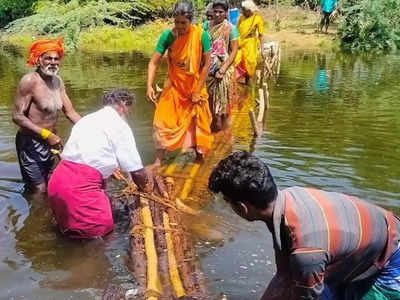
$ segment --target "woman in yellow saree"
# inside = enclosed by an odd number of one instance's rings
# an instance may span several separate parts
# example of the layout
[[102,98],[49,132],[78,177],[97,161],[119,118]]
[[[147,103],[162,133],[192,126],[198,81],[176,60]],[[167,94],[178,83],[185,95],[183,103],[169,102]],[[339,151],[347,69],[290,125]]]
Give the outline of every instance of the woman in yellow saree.
[[[154,54],[149,63],[148,70],[147,97],[155,103],[156,107],[153,124],[154,128],[153,136],[157,150],[155,166],[160,166],[167,150],[171,151],[181,148],[195,148],[198,161],[210,150],[213,139],[210,128],[212,117],[209,107],[208,98],[205,82],[210,66],[210,53],[211,43],[209,34],[200,27],[192,25],[193,13],[193,3],[186,1],[179,1],[176,5],[174,11],[175,25],[173,29],[168,29],[161,35]],[[163,91],[158,101],[153,87],[155,76],[163,55],[168,49],[168,77],[164,85]]]
[[260,46],[262,41],[262,37],[264,33],[264,22],[262,17],[257,13],[258,9],[252,0],[247,0],[242,2],[242,14],[238,23],[238,29],[240,34],[239,43],[239,50],[236,57],[235,62],[237,74],[237,79],[244,78],[247,80],[254,75],[260,55]]

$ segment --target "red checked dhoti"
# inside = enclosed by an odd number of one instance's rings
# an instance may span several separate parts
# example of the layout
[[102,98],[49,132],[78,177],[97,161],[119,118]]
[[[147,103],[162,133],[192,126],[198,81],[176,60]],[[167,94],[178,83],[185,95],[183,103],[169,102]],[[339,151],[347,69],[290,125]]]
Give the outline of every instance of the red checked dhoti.
[[49,183],[48,190],[51,206],[60,229],[63,234],[73,238],[94,238],[105,235],[113,230],[114,226],[110,202],[104,190],[104,185],[101,173],[97,170],[89,166],[68,161],[62,160],[54,171]]

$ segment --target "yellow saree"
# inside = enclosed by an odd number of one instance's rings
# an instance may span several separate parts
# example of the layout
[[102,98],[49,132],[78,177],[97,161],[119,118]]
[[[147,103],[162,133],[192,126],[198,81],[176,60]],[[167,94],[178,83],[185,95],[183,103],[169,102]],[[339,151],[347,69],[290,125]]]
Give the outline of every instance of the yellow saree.
[[258,61],[260,54],[260,38],[264,33],[264,22],[262,17],[258,14],[254,14],[246,19],[243,15],[239,18],[238,29],[240,34],[239,43],[239,49],[235,61],[235,63],[240,77],[246,74],[249,76],[253,76],[255,73]]
[[210,128],[212,117],[208,103],[208,96],[205,84],[201,90],[201,101],[195,104],[191,100],[192,94],[198,83],[201,69],[202,55],[203,57],[202,39],[203,29],[192,24],[189,33],[183,36],[178,36],[168,50],[168,76],[163,91],[156,108],[153,124],[154,128],[154,140],[158,149],[166,149],[172,151],[179,148],[184,148],[195,147],[198,152],[204,154],[210,150],[213,139]]

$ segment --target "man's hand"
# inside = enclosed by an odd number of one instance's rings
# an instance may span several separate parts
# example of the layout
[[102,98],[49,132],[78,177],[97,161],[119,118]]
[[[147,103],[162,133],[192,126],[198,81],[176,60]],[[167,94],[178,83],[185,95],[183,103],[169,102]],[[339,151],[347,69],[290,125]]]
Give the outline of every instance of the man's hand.
[[55,134],[53,132],[47,139],[47,140],[51,147],[57,149],[61,150],[62,149],[61,138]]
[[140,190],[150,193],[154,191],[155,186],[157,186],[159,192],[164,198],[169,198],[167,190],[162,177],[158,173],[157,168],[151,165],[137,171],[131,173],[132,178],[137,186],[138,186]]
[[153,166],[149,166],[144,169],[146,169],[147,181],[146,188],[149,188],[151,192],[152,191],[154,190],[155,186],[157,187],[160,194],[161,195],[165,198],[169,198],[169,197],[165,183],[163,178],[158,172],[158,168],[157,168]]
[[117,169],[117,170],[113,172],[113,174],[114,178],[121,181],[125,181],[127,180],[124,175],[120,169]]

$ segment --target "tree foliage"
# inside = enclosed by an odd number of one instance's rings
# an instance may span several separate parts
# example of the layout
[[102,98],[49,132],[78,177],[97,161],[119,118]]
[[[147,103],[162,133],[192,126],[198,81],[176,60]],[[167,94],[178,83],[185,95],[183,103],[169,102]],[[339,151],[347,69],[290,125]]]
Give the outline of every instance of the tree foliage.
[[33,12],[33,4],[37,2],[37,0],[0,0],[0,27],[2,27],[14,20],[28,15]]
[[13,21],[6,27],[6,31],[11,34],[16,33],[20,34],[25,32],[29,32],[34,34],[48,36],[59,35],[64,37],[68,47],[76,47],[81,31],[87,29],[102,26],[109,24],[121,27],[128,26],[133,23],[141,21],[150,11],[150,7],[142,1],[116,2],[108,2],[104,0],[94,1],[87,1],[86,3],[80,4],[78,0],[72,0],[66,4],[62,1],[39,1],[36,5],[35,10],[35,14]]
[[343,4],[343,16],[339,28],[339,33],[342,48],[354,52],[364,52],[375,51],[379,52],[391,50],[395,50],[400,48],[400,0],[346,0]]

